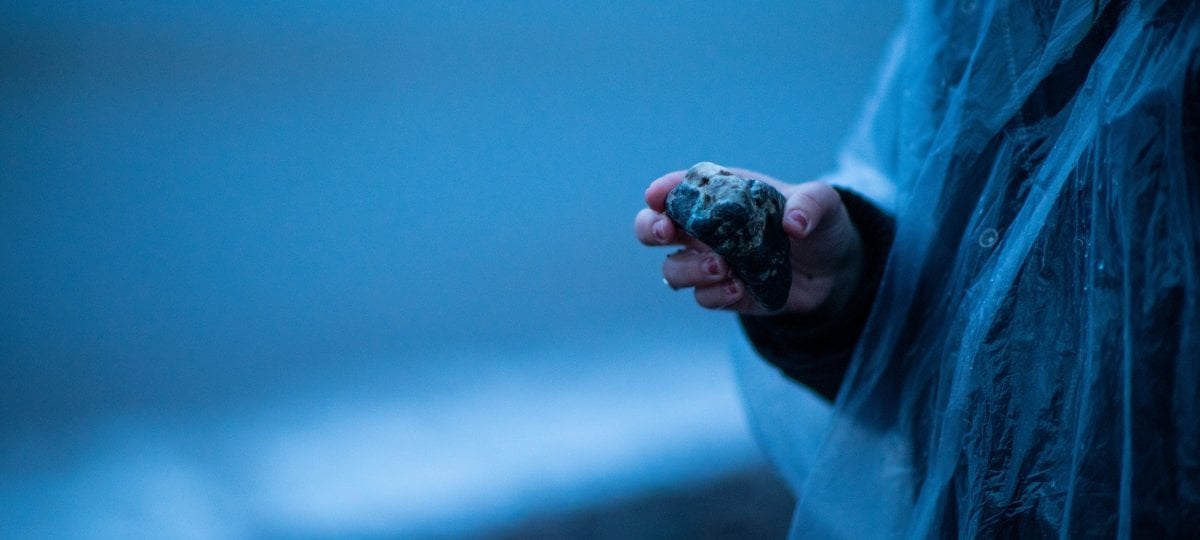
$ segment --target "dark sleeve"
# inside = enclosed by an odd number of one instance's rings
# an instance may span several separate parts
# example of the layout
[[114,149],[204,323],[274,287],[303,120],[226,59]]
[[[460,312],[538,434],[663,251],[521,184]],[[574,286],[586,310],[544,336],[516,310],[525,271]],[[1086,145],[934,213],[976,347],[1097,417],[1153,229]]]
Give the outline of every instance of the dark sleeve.
[[740,317],[742,326],[758,353],[792,379],[811,388],[829,400],[834,400],[840,387],[856,344],[871,310],[895,232],[895,220],[863,197],[847,189],[836,188],[863,241],[864,253],[864,269],[860,284],[844,308],[835,313],[814,313]]

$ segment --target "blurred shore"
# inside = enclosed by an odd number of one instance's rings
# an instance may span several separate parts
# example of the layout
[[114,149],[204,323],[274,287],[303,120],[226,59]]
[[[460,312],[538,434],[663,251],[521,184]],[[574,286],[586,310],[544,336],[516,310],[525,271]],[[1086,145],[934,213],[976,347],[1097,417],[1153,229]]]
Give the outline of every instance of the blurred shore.
[[686,539],[709,538],[786,538],[795,499],[781,480],[769,466],[759,465],[696,483],[671,487],[563,514],[533,516],[514,526],[492,531],[480,537],[491,540],[546,539]]

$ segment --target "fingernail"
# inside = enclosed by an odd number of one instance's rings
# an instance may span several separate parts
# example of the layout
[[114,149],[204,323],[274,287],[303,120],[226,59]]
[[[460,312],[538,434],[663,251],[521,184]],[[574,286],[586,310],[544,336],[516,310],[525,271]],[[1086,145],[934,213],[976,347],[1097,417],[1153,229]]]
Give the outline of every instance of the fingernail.
[[660,241],[667,241],[666,227],[665,218],[661,218],[655,222],[653,226],[653,233],[656,238]]
[[703,262],[703,267],[706,272],[710,275],[717,275],[719,272],[719,265],[714,257],[707,257]]
[[801,210],[792,210],[787,214],[787,218],[799,226],[799,229],[807,233],[808,225],[809,221],[807,216]]

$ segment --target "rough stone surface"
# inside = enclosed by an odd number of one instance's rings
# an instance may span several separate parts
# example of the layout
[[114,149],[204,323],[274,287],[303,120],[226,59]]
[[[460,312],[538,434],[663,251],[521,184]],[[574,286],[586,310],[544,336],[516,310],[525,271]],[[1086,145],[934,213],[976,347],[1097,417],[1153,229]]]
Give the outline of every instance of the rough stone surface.
[[721,166],[704,161],[689,169],[684,180],[667,195],[666,215],[687,233],[709,246],[729,263],[733,271],[746,285],[752,296],[767,310],[779,310],[786,303],[791,287],[790,242],[782,226],[782,215],[786,200],[776,189],[761,181],[740,178]]

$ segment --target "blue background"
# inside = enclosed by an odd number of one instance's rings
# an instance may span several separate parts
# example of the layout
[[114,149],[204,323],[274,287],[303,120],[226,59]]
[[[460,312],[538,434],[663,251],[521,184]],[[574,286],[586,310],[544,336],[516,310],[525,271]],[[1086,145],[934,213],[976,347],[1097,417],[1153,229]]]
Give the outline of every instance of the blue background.
[[[900,9],[891,2],[261,2],[145,2],[7,2],[0,6],[0,451],[2,526],[20,534],[239,536],[264,534],[351,535],[364,531],[440,530],[474,507],[482,527],[681,479],[758,459],[746,437],[722,357],[736,331],[731,316],[696,308],[687,292],[671,293],[658,281],[661,251],[641,247],[633,238],[632,221],[650,179],[701,160],[753,168],[795,182],[831,168],[840,141],[851,126]],[[546,456],[562,457],[561,469],[546,473]],[[499,478],[491,488],[469,480],[481,474]],[[665,432],[673,445],[646,446]],[[443,501],[417,512],[416,499]],[[358,463],[322,471],[316,463]],[[485,504],[469,497],[490,488]]]

